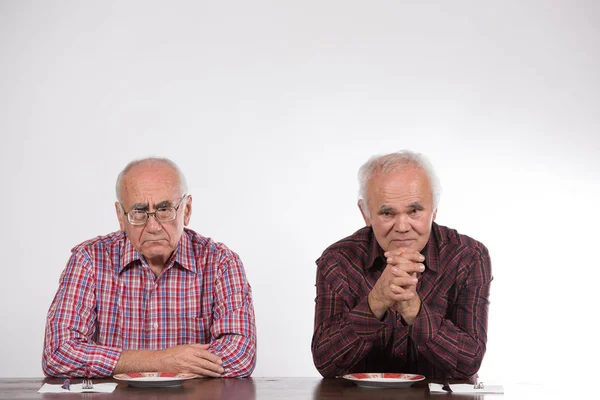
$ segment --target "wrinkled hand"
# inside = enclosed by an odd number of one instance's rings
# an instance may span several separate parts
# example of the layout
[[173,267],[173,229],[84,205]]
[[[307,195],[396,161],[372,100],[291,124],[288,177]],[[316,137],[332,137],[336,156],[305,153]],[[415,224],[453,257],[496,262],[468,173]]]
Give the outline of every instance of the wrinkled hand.
[[220,377],[224,370],[222,366],[222,360],[217,356],[208,351],[209,344],[191,344],[189,345],[180,345],[162,350],[160,355],[163,366],[163,371],[192,373],[207,377]]
[[409,276],[413,278],[413,284],[401,287],[393,287],[392,290],[406,294],[405,299],[397,301],[394,306],[395,310],[400,314],[408,324],[412,323],[420,311],[421,301],[416,290],[417,278],[417,272],[423,272],[426,267],[422,263],[424,256],[417,252],[407,252],[399,249],[389,251],[384,254],[387,258],[388,266],[392,265],[392,270],[396,275]]
[[372,311],[377,318],[381,319],[388,308],[392,308],[402,315],[405,321],[409,324],[413,322],[420,310],[421,302],[416,290],[417,278],[417,272],[424,272],[424,265],[420,262],[424,261],[424,257],[420,253],[398,249],[386,252],[387,263],[386,267],[369,295],[369,305]]

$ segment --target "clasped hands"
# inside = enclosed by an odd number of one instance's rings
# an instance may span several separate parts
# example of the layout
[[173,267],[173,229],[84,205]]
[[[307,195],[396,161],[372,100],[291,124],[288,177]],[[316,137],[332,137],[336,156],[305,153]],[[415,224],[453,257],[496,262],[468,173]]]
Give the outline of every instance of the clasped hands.
[[368,296],[368,302],[372,312],[377,318],[381,320],[389,308],[399,313],[407,324],[411,324],[417,316],[420,310],[421,305],[421,301],[416,290],[417,281],[417,273],[424,271],[425,267],[422,263],[424,260],[424,256],[417,252],[401,249],[388,250],[384,255],[387,261],[387,265]]

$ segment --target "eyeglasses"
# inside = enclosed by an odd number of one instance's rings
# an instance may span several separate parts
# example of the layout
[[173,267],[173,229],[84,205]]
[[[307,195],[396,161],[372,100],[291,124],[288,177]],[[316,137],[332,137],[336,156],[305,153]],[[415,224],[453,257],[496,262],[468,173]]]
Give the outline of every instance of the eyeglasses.
[[150,212],[143,210],[134,209],[128,212],[125,212],[121,204],[121,209],[126,216],[130,224],[138,226],[144,225],[149,221],[150,216],[154,216],[157,221],[163,223],[172,221],[176,219],[178,209],[181,205],[187,194],[184,194],[181,199],[177,206],[171,206],[158,208],[155,212]]

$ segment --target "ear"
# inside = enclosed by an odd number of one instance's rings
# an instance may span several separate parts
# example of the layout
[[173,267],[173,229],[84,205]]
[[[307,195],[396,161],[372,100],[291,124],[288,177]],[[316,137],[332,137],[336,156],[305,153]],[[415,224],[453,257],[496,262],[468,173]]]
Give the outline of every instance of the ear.
[[192,210],[192,196],[188,195],[186,199],[186,202],[184,210],[184,226],[188,226],[189,222],[191,218]]
[[357,204],[359,208],[366,225],[367,226],[372,226],[370,218],[367,216],[368,210],[366,210],[367,207],[363,200],[361,199],[360,201],[359,199]]
[[437,213],[437,207],[433,212],[432,217],[432,221],[435,221]]
[[115,202],[115,209],[116,213],[119,223],[121,231],[125,232],[125,222],[126,224],[125,218],[126,218],[122,210],[121,206],[119,202]]

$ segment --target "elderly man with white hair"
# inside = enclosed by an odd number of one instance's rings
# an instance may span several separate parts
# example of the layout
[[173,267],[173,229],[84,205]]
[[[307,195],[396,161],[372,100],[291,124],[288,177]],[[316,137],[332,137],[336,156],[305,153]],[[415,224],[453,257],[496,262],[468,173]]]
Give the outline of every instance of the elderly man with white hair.
[[490,258],[486,247],[477,241],[454,230],[435,223],[440,193],[440,184],[431,165],[424,156],[408,150],[371,158],[359,171],[360,199],[357,203],[367,226],[328,247],[317,261],[317,290],[312,351],[314,363],[323,376],[332,377],[361,372],[389,372],[422,374],[429,378],[475,379],[486,349],[489,294],[492,279]]

